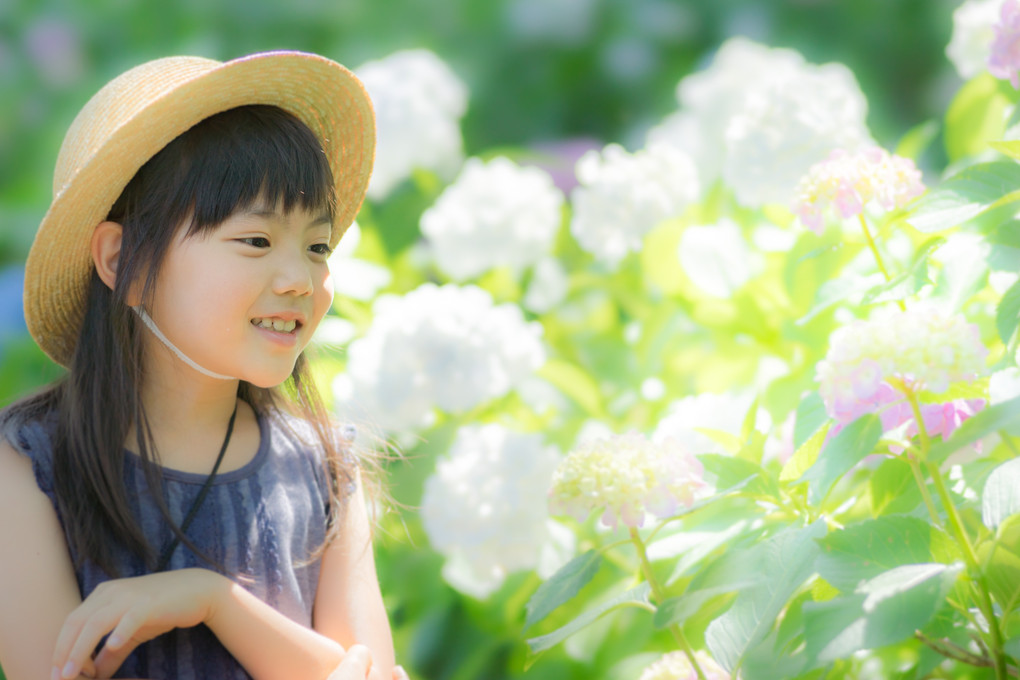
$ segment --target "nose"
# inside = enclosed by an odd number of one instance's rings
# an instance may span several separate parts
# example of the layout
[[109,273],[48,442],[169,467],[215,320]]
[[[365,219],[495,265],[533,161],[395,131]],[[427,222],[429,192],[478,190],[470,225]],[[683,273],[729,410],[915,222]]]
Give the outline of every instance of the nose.
[[303,252],[293,253],[281,250],[279,256],[275,270],[273,287],[276,294],[301,296],[310,295],[314,290],[313,263],[305,256]]

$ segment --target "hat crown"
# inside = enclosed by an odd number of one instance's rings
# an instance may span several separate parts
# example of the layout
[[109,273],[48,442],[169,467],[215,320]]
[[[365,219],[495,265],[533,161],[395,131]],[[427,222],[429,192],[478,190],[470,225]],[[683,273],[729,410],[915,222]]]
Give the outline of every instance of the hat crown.
[[105,141],[120,127],[133,119],[155,100],[173,91],[183,83],[194,79],[221,65],[218,61],[200,57],[178,56],[158,59],[130,69],[108,83],[88,101],[72,122],[58,152],[53,183],[53,196],[59,195],[75,176],[103,146]]

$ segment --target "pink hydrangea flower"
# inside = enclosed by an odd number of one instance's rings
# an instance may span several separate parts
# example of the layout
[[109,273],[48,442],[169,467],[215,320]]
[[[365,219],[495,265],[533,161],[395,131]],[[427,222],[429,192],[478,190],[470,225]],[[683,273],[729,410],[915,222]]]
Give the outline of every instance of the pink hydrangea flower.
[[642,527],[646,512],[661,518],[672,516],[681,505],[690,507],[705,485],[702,463],[675,440],[669,438],[657,443],[635,432],[582,442],[555,470],[549,496],[551,514],[569,514],[582,521],[594,510],[603,509],[602,523],[616,528],[618,520],[631,527]]
[[920,172],[911,159],[890,154],[880,147],[870,147],[856,153],[836,149],[826,160],[812,166],[798,186],[793,208],[803,225],[819,233],[823,230],[825,214],[830,211],[844,219],[860,214],[871,204],[887,212],[902,207],[925,191]]
[[[914,418],[913,411],[901,390],[892,385],[896,381],[915,391],[944,392],[952,382],[975,379],[984,369],[984,361],[988,351],[981,341],[977,327],[958,315],[945,316],[932,308],[920,306],[868,321],[858,321],[838,329],[833,333],[826,358],[818,364],[816,376],[819,382],[819,390],[829,414],[835,421],[831,434],[864,414],[876,413],[881,416],[884,430],[888,431]],[[928,434],[948,437],[964,420],[985,406],[984,400],[953,400],[942,403],[921,405],[921,413]],[[907,436],[912,436],[918,432],[916,423],[908,427]]]
[[994,76],[1001,79],[1008,79],[1015,88],[1020,89],[1020,0],[1005,0],[1000,9],[999,19],[994,26],[994,37],[988,61],[989,72]]
[[[829,437],[835,436],[842,428],[857,418],[868,413],[875,413],[880,416],[883,431],[888,432],[909,422],[903,433],[905,437],[912,438],[920,432],[911,406],[904,394],[887,383],[882,382],[870,396],[855,403],[852,408],[833,416],[836,422],[827,433]],[[962,423],[985,407],[987,403],[984,399],[958,399],[941,403],[927,404],[920,404],[921,418],[925,426],[925,430],[930,437],[941,436],[943,440],[951,436]]]
[[[676,651],[667,653],[647,667],[642,673],[639,680],[697,680],[698,676],[684,652],[680,651]],[[694,653],[696,660],[704,675],[706,680],[730,680],[730,675],[709,656],[704,652],[700,650]]]

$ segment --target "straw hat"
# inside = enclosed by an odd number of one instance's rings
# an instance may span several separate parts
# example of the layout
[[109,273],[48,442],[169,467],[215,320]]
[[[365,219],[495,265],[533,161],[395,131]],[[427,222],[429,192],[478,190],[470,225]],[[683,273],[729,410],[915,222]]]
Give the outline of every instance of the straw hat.
[[28,329],[41,348],[58,364],[68,365],[81,326],[91,268],[90,241],[95,226],[103,221],[129,181],[149,159],[180,134],[207,117],[234,107],[252,104],[275,105],[297,116],[321,140],[336,184],[337,206],[330,246],[335,246],[361,205],[370,176],[375,146],[375,126],[371,102],[360,81],[346,68],[321,56],[296,52],[270,52],[248,56],[224,63],[199,57],[171,57],[148,62],[130,70],[108,83],[89,101],[73,121],[59,151],[54,176],[54,199],[40,226],[27,259],[25,279],[25,315]]

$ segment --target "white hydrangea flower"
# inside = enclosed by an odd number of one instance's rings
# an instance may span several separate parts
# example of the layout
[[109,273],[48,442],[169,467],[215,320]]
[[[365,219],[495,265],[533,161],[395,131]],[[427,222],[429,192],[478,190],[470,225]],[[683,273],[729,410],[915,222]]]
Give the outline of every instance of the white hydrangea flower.
[[463,158],[463,144],[459,124],[467,108],[468,96],[467,87],[437,55],[424,48],[396,52],[380,60],[368,62],[355,69],[373,101],[376,116],[377,142],[374,167],[367,194],[371,200],[382,200],[416,168],[432,170],[445,177],[455,173]]
[[[713,430],[739,436],[745,419],[755,397],[749,393],[704,393],[686,397],[670,404],[664,416],[653,433],[653,440],[662,441],[668,438],[680,442],[683,447],[695,454],[708,453],[726,453],[725,448],[710,437],[698,431],[698,428]],[[755,415],[755,429],[765,432],[771,428],[771,419],[767,411],[759,408]]]
[[761,271],[763,264],[762,258],[750,248],[739,227],[733,220],[725,217],[713,225],[696,225],[688,227],[683,231],[678,249],[680,266],[696,287],[710,295],[721,298],[729,298],[746,283]]
[[508,572],[539,568],[542,554],[552,549],[557,537],[551,532],[544,496],[561,456],[557,447],[543,444],[541,435],[518,433],[496,424],[465,426],[458,430],[448,455],[438,458],[435,473],[426,480],[421,508],[423,524],[432,546],[447,559],[442,575],[458,590],[482,598],[500,586]]
[[[675,651],[666,654],[646,668],[642,673],[639,680],[697,680],[698,676],[685,653],[681,651]],[[730,680],[731,676],[705,652],[699,650],[694,653],[697,662],[703,673],[706,680]]]
[[563,265],[559,259],[554,257],[545,257],[536,263],[532,271],[532,277],[521,304],[525,309],[540,314],[550,311],[562,302],[566,297],[569,287],[569,277]]
[[604,525],[614,528],[619,520],[629,527],[643,526],[646,512],[663,519],[674,514],[680,505],[690,507],[705,486],[701,462],[674,440],[668,438],[655,443],[637,432],[581,442],[556,469],[549,494],[551,511],[555,514],[568,514],[582,522],[592,511],[602,510],[601,520]]
[[383,295],[373,305],[374,318],[368,332],[349,346],[347,372],[340,375],[333,389],[345,409],[353,410],[390,430],[426,425],[435,407],[448,412],[460,412],[507,393],[545,362],[545,351],[541,341],[542,325],[525,321],[520,308],[512,304],[494,305],[491,294],[475,286],[437,285],[427,283],[403,296]]
[[836,148],[854,150],[872,144],[866,124],[867,102],[852,72],[842,64],[832,63],[819,66],[807,65],[800,69],[784,73],[749,92],[742,108],[730,121],[726,131],[726,156],[722,175],[742,205],[754,207],[767,203],[789,204],[799,181],[815,163],[822,161]]
[[562,219],[563,196],[548,173],[536,167],[521,167],[505,157],[498,157],[486,162],[474,157],[468,160],[457,178],[421,216],[421,231],[429,241],[439,268],[453,279],[460,281],[473,278],[496,266],[506,265],[518,271],[530,266],[551,250]]
[[572,191],[573,214],[570,227],[572,233],[582,248],[608,264],[615,265],[629,252],[640,250],[644,235],[663,220],[680,215],[687,204],[698,198],[699,186],[696,167],[685,153],[666,145],[653,145],[632,154],[617,145],[610,144],[600,152],[591,151],[582,156],[575,169],[580,185]]
[[843,64],[809,65],[797,51],[769,47],[743,38],[733,38],[722,45],[708,68],[683,79],[676,90],[681,109],[649,132],[647,141],[672,144],[693,156],[706,186],[722,175],[744,205],[755,207],[767,202],[788,203],[797,182],[813,163],[823,160],[831,150],[840,146],[852,150],[871,142],[866,125],[867,102],[851,72]]
[[802,68],[805,63],[800,54],[790,49],[772,48],[741,37],[735,37],[722,44],[707,68],[684,77],[677,86],[676,96],[681,109],[668,117],[649,132],[648,143],[670,143],[687,152],[694,160],[704,183],[708,185],[721,175],[724,158],[723,150],[726,130],[732,117],[742,109],[747,92],[781,73]]
[[951,38],[946,50],[947,57],[962,78],[969,79],[986,70],[994,36],[993,26],[999,18],[999,12],[1004,0],[967,0],[953,12],[953,29]]
[[353,222],[344,234],[333,253],[329,256],[328,265],[336,294],[367,302],[374,298],[380,290],[391,283],[392,275],[389,269],[353,256],[361,240],[361,229],[357,222]]

